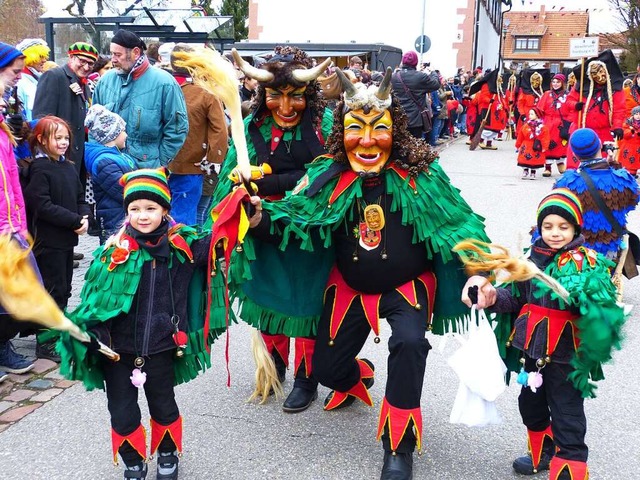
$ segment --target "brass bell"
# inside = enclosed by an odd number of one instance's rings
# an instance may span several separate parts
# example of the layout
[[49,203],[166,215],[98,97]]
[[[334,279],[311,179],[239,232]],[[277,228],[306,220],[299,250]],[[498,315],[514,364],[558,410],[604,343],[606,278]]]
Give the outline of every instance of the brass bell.
[[373,343],[379,344],[380,342],[380,338],[377,336],[375,336],[373,341],[375,342]]
[[243,252],[243,247],[240,245],[238,245],[235,249],[235,251],[241,253],[239,252]]
[[386,260],[388,259],[388,255],[386,253],[382,253],[381,256],[382,260]]
[[525,364],[525,360],[524,358],[520,358],[519,362],[524,365]]
[[359,261],[359,257],[357,255],[353,255],[352,260],[355,264],[356,263]]
[[329,341],[328,344],[328,345],[332,347],[333,345],[334,347],[334,341],[333,339]]
[[545,359],[541,358],[540,358],[536,360],[536,366],[539,368],[541,368],[545,366]]
[[179,358],[183,357],[184,355],[184,350],[180,348],[178,348],[176,352],[176,357]]
[[551,363],[551,359],[550,356],[546,356],[544,359],[546,364]]
[[511,341],[507,341],[506,344],[507,347],[511,347],[512,343]]
[[428,332],[429,331],[432,331],[433,327],[430,323],[427,327]]
[[415,303],[417,304],[413,307],[417,310],[419,311],[423,308],[422,307],[420,303]]

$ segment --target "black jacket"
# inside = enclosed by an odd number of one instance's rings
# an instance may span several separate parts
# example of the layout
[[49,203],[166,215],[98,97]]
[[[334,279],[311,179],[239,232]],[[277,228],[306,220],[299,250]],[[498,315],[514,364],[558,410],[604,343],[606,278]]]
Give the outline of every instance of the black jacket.
[[[423,125],[420,112],[426,108],[426,95],[439,89],[440,83],[437,73],[433,71],[430,75],[418,70],[413,67],[403,66],[401,70],[393,74],[391,82],[393,90],[401,104],[408,118],[408,127],[412,128],[419,127]],[[403,82],[419,103],[419,107],[403,86]],[[401,82],[399,76],[403,77]]]
[[116,352],[145,356],[176,348],[173,338],[175,327],[172,322],[173,313],[177,314],[179,330],[187,331],[187,311],[189,299],[188,290],[190,281],[196,269],[207,267],[210,243],[209,236],[191,243],[194,262],[180,263],[172,252],[171,269],[168,262],[160,260],[144,262],[140,282],[130,311],[91,329],[102,342],[110,345]]
[[81,220],[84,215],[89,215],[90,210],[84,199],[83,189],[74,165],[68,161],[53,161],[44,155],[35,158],[29,169],[28,184],[24,190],[25,206],[26,204],[29,231],[35,240],[35,248],[71,249],[78,244],[78,235],[73,231],[81,227]]
[[85,129],[84,125],[87,109],[87,103],[90,98],[90,90],[86,84],[83,89],[85,96],[75,94],[70,87],[73,83],[81,84],[79,79],[67,65],[60,68],[54,68],[44,73],[38,82],[33,111],[33,118],[37,119],[47,115],[53,115],[63,119],[70,125],[72,136],[72,144],[67,153],[67,157],[75,163],[76,171],[80,174],[84,161]]

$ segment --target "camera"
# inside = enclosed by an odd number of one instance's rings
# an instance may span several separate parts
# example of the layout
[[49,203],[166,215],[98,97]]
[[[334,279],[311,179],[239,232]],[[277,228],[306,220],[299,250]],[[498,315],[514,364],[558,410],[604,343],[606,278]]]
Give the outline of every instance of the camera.
[[619,148],[612,143],[608,142],[604,142],[603,145],[602,149],[607,155],[612,154]]

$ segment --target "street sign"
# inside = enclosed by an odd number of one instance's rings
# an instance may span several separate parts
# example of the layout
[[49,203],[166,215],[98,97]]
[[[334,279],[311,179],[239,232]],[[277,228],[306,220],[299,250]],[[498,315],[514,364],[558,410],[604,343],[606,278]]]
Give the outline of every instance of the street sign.
[[416,38],[414,46],[418,53],[423,52],[421,53],[425,53],[430,49],[431,43],[429,37],[425,35],[420,36]]
[[599,37],[583,37],[581,38],[576,38],[570,39],[570,49],[569,58],[580,58],[596,56],[599,54]]

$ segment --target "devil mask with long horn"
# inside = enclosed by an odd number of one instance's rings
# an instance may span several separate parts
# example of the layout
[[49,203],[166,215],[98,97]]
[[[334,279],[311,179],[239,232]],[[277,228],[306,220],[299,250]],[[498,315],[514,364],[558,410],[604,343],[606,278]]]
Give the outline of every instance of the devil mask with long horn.
[[407,119],[401,107],[391,94],[392,69],[388,67],[379,86],[372,85],[368,87],[361,83],[353,84],[340,69],[336,70],[342,84],[344,94],[343,99],[334,112],[334,129],[327,145],[329,152],[334,155],[334,161],[338,163],[348,162],[353,171],[363,174],[378,174],[389,161],[396,162],[401,169],[409,169],[411,174],[416,174],[435,159],[435,155],[425,143],[413,138],[407,130]]
[[269,110],[278,126],[284,130],[293,128],[300,123],[304,110],[309,106],[313,111],[322,112],[323,110],[318,94],[318,89],[315,80],[330,64],[332,60],[328,59],[313,68],[311,58],[302,50],[293,46],[277,46],[274,50],[274,55],[258,69],[244,61],[236,50],[232,48],[232,54],[237,66],[247,76],[258,80],[259,84],[254,102],[254,110],[256,118],[262,118]]

